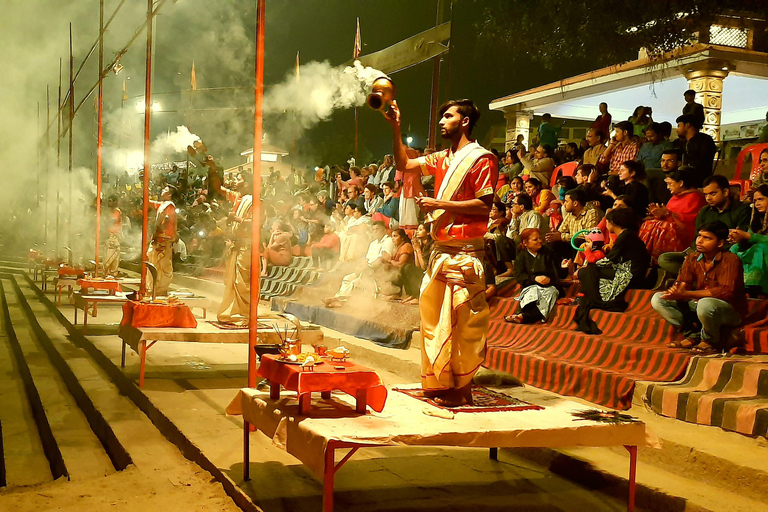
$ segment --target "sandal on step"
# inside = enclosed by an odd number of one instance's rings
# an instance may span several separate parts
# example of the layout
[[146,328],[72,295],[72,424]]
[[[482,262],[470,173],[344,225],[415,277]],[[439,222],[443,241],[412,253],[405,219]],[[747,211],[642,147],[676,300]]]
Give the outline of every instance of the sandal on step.
[[[689,341],[687,340],[671,340],[665,345],[669,348],[684,348],[682,344],[683,344],[684,341]],[[691,348],[689,347],[684,347],[687,348]]]
[[522,324],[522,322],[523,318],[521,314],[517,314],[513,315],[510,315],[503,317],[506,322],[518,324]]
[[706,342],[701,342],[690,350],[697,355],[709,355],[716,354],[720,351],[714,347]]
[[700,340],[697,340],[689,338],[686,338],[680,342],[680,347],[683,348],[687,349],[691,349],[695,348],[699,343],[700,345]]

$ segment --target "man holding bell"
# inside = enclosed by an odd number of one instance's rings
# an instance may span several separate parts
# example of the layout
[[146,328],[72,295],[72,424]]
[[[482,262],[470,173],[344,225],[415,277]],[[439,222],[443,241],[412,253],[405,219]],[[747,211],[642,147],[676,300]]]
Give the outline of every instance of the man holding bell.
[[498,176],[498,163],[496,158],[471,138],[472,131],[480,116],[478,108],[471,100],[450,100],[439,109],[441,137],[450,142],[451,148],[414,159],[408,159],[401,135],[401,115],[395,100],[383,115],[392,126],[394,134],[394,155],[397,169],[402,172],[435,175],[435,198],[421,195],[416,202],[425,213],[435,247],[421,286],[420,305],[422,344],[422,385],[425,395],[431,397],[440,405],[454,407],[472,403],[471,387],[473,376],[484,361],[489,320],[489,309],[485,296],[485,278],[483,268],[484,248],[483,237],[487,230],[488,217]]

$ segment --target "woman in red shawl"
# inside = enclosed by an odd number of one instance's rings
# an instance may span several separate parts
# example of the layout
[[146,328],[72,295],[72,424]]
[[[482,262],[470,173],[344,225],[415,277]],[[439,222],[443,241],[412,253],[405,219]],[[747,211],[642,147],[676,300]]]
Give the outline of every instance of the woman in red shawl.
[[665,181],[672,195],[666,206],[651,204],[648,208],[651,218],[643,223],[639,235],[645,244],[652,258],[652,263],[656,263],[659,255],[666,252],[680,252],[691,245],[695,232],[695,220],[699,211],[706,203],[704,195],[693,186],[693,177],[686,170],[676,170],[667,174]]

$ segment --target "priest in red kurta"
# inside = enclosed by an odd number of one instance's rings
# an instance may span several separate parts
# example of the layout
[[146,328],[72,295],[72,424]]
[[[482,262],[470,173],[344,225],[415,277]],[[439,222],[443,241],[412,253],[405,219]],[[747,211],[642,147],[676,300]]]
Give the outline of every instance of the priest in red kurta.
[[439,124],[442,137],[452,144],[449,149],[416,159],[408,159],[401,137],[400,112],[395,101],[384,115],[393,128],[395,158],[398,171],[435,175],[435,198],[420,196],[416,202],[426,214],[432,237],[435,241],[434,250],[421,286],[420,305],[422,344],[422,385],[424,392],[440,404],[451,407],[471,403],[472,398],[470,389],[473,377],[485,358],[489,315],[485,292],[483,236],[487,230],[487,221],[498,176],[498,163],[496,158],[471,138],[471,133],[480,115],[474,103],[468,100],[451,100],[441,107]]

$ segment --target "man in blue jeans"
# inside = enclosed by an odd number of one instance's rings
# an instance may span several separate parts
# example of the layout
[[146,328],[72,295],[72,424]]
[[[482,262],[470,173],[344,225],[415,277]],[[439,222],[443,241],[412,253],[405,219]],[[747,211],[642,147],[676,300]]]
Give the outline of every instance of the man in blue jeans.
[[670,341],[668,347],[689,348],[697,354],[711,354],[722,350],[721,328],[737,326],[741,323],[740,312],[746,312],[746,298],[744,287],[742,263],[738,256],[724,249],[729,233],[728,228],[721,220],[701,225],[695,241],[696,250],[686,257],[676,282],[667,291],[656,293],[652,298],[652,307],[679,332],[687,337],[681,341]]

